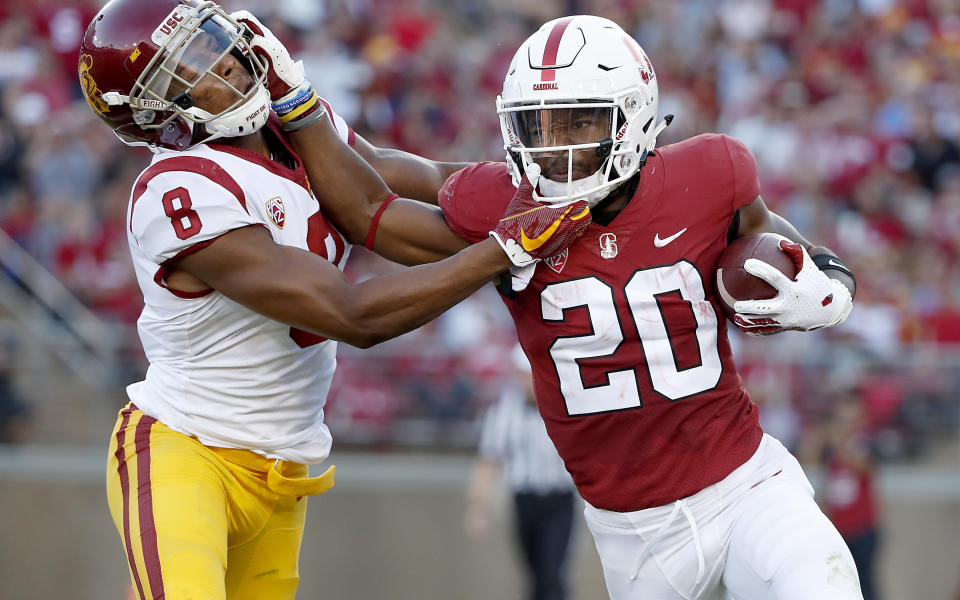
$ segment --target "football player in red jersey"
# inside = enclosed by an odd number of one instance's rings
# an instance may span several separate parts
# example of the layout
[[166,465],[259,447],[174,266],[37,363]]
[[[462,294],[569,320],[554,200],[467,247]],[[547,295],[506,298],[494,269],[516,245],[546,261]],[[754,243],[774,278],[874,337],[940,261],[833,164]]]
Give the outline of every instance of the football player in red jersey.
[[[578,16],[550,21],[520,46],[509,69],[497,105],[507,156],[506,163],[478,162],[449,177],[438,196],[449,228],[471,243],[485,239],[525,174],[542,169],[536,198],[553,206],[584,199],[593,207],[593,222],[571,247],[534,265],[514,270],[514,290],[502,295],[516,323],[520,342],[533,367],[539,407],[549,432],[587,505],[584,511],[600,555],[612,599],[861,599],[855,566],[842,539],[814,502],[813,492],[799,464],[777,440],[761,431],[754,406],[736,371],[712,276],[716,260],[732,239],[752,233],[775,232],[795,241],[781,246],[796,262],[799,274],[791,280],[764,263],[749,260],[746,269],[770,282],[779,292],[775,299],[737,303],[737,326],[753,335],[840,325],[850,311],[855,287],[852,271],[828,249],[810,244],[790,223],[767,209],[760,195],[755,159],[741,143],[725,135],[705,134],[655,150],[655,139],[671,117],[658,120],[657,74],[640,46],[615,23],[598,17]],[[372,209],[341,228],[360,239],[372,224]],[[410,185],[402,170],[378,167],[390,186]],[[402,213],[391,208],[383,212],[380,227],[397,227]],[[357,151],[373,160],[384,158],[361,141]],[[335,220],[348,209],[323,201]]]

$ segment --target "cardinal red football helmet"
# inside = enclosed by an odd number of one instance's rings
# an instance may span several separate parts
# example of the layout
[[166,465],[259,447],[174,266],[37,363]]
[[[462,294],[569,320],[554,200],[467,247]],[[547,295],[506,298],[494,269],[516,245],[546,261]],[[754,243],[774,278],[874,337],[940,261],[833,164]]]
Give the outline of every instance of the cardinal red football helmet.
[[[183,150],[195,144],[224,136],[228,137],[251,134],[262,126],[270,115],[270,98],[265,86],[265,65],[253,53],[247,41],[247,29],[229,16],[216,3],[197,0],[113,0],[107,3],[88,26],[80,48],[79,77],[84,95],[92,110],[109,125],[124,143],[176,150]],[[205,86],[217,81],[229,90],[227,106],[212,113],[196,105],[192,93],[202,79]],[[238,85],[236,76],[229,81],[214,68],[230,54],[251,74]]]

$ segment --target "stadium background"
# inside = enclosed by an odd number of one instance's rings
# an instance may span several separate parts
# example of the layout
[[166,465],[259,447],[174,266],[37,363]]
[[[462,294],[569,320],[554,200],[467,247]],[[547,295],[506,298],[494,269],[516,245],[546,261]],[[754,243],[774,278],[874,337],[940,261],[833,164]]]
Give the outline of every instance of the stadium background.
[[[960,8],[955,0],[723,0],[649,1],[437,0],[230,0],[225,6],[253,9],[306,64],[310,79],[357,131],[372,142],[447,160],[498,160],[503,154],[493,102],[512,52],[540,23],[563,14],[592,13],[613,18],[638,39],[658,70],[662,112],[678,116],[660,138],[661,145],[709,130],[742,138],[759,159],[764,199],[810,237],[836,249],[860,275],[856,307],[845,327],[812,335],[789,334],[761,340],[735,338],[739,365],[768,430],[796,449],[839,401],[855,398],[864,408],[866,441],[877,464],[883,536],[877,576],[885,598],[955,600],[960,576],[960,268]],[[122,147],[83,104],[76,79],[77,47],[82,30],[101,4],[95,0],[6,0],[0,4],[0,545],[0,598],[122,599],[126,593],[124,557],[107,513],[102,482],[106,440],[126,384],[144,370],[133,326],[141,302],[127,254],[123,223],[130,184],[150,155]],[[341,364],[327,415],[335,436],[336,490],[312,501],[301,563],[301,598],[513,598],[521,588],[519,569],[509,544],[507,504],[499,503],[499,534],[479,543],[467,542],[462,529],[463,495],[480,412],[496,397],[513,328],[493,291],[486,289],[441,319],[405,337],[363,352],[341,346]],[[601,574],[589,534],[580,528],[570,566],[575,599],[604,597]],[[347,271],[358,280],[393,267],[357,250]]]

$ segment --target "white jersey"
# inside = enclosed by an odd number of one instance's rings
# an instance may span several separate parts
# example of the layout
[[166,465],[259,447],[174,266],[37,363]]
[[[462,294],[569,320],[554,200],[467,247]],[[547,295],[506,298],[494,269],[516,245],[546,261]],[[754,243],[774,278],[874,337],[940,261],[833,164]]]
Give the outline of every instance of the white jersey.
[[[325,220],[309,188],[302,163],[294,171],[249,151],[216,144],[199,145],[188,151],[157,154],[135,184],[128,209],[128,240],[145,305],[137,326],[149,364],[145,380],[127,386],[128,396],[139,409],[175,430],[211,446],[249,449],[266,456],[308,464],[320,462],[328,456],[332,440],[324,419],[324,406],[336,364],[336,343],[270,319],[244,307],[214,290],[187,294],[167,288],[164,278],[167,262],[204,247],[230,230],[251,226],[265,227],[276,243],[306,249],[342,268],[350,248],[343,237]],[[341,137],[346,140],[350,130],[334,116]]]

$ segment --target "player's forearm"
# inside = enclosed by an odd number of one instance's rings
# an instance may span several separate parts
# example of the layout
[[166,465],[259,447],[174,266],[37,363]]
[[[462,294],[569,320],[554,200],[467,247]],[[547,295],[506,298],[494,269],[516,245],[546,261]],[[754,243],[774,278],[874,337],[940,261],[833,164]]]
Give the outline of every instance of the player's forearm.
[[[837,255],[831,250],[823,246],[815,245],[809,241],[788,221],[775,213],[771,212],[771,227],[768,231],[782,235],[803,245],[807,250],[811,257],[816,257],[821,254]],[[850,292],[853,298],[856,293],[856,286],[854,278],[841,270],[829,269],[822,269],[825,275],[842,283]]]
[[789,221],[777,214],[768,210],[762,200],[758,199],[752,206],[742,208],[739,234],[743,236],[752,234],[768,232],[781,235],[808,248],[812,245]]
[[462,300],[511,264],[505,253],[493,238],[477,244],[446,260],[371,279],[357,285],[353,284],[330,262],[304,249],[275,244],[263,227],[246,227],[233,230],[217,238],[209,245],[176,260],[167,267],[171,273],[182,271],[196,279],[198,284],[213,288],[239,304],[278,322],[361,347],[367,347],[417,328]]
[[406,265],[417,265],[441,260],[458,252],[470,244],[450,231],[440,209],[414,201],[398,198],[392,202],[384,212],[376,225],[373,250],[379,254],[393,261]]
[[[395,200],[379,215],[379,221],[374,222],[384,202],[392,196],[391,191],[372,168],[363,158],[340,141],[327,121],[323,120],[301,131],[288,134],[288,138],[303,161],[314,192],[324,214],[352,244],[365,245],[372,233],[375,242],[373,248],[377,253],[402,264],[413,265],[441,260],[465,247],[466,243],[450,231],[440,213],[435,209],[413,201]],[[444,180],[440,180],[433,192],[434,196]]]
[[475,245],[441,262],[415,267],[366,281],[352,288],[342,303],[347,313],[347,319],[354,324],[354,330],[346,341],[359,347],[368,347],[415,329],[432,320],[474,292],[496,275],[510,267],[510,262],[500,247],[491,239]]
[[432,161],[412,154],[396,150],[381,150],[382,157],[370,162],[392,190],[403,197],[434,205],[438,205],[438,193],[449,176],[459,170],[466,167],[470,163],[444,163]]
[[[837,256],[833,251],[824,246],[812,245],[807,248],[808,252],[815,263],[821,263],[826,259],[828,263],[833,262],[840,268],[821,267],[821,264],[817,264],[826,276],[841,282],[851,292],[851,298],[855,297],[856,293],[856,283],[851,271],[847,271],[847,266]],[[834,261],[833,257],[837,257]]]
[[288,140],[303,162],[312,190],[318,201],[325,217],[353,244],[364,244],[373,217],[382,203],[393,194],[373,168],[339,138],[327,118],[322,120],[302,130],[287,133]]
[[[747,235],[755,233],[769,232],[781,235],[804,246],[812,258],[817,262],[817,257],[821,255],[836,257],[836,254],[826,247],[815,245],[804,237],[790,222],[781,216],[767,209],[760,197],[754,203],[741,209],[739,235]],[[855,296],[856,286],[854,278],[845,271],[847,265],[842,265],[842,269],[829,268],[818,264],[825,275],[842,283],[851,292],[851,297]]]
[[434,205],[438,204],[438,193],[448,177],[458,170],[466,167],[471,163],[457,163],[433,161],[414,154],[394,149],[375,147],[358,135],[353,149],[375,169],[393,191],[403,197]]

